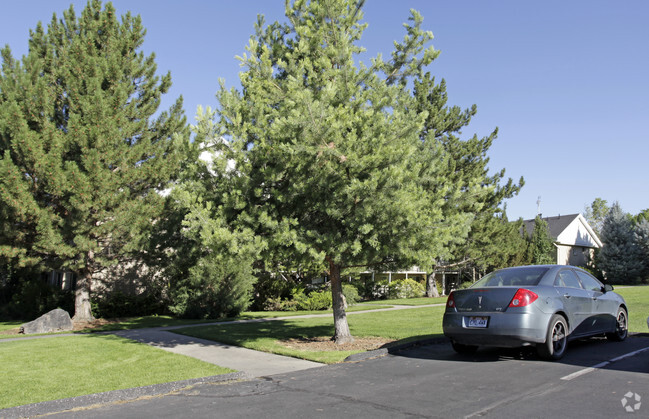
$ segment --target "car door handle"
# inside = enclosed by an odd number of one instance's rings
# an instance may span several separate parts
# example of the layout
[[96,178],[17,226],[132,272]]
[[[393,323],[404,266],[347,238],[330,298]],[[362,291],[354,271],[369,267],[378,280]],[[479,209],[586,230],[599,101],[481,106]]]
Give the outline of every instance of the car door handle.
[[566,294],[563,295],[564,298],[569,298],[572,296],[570,295],[566,293]]

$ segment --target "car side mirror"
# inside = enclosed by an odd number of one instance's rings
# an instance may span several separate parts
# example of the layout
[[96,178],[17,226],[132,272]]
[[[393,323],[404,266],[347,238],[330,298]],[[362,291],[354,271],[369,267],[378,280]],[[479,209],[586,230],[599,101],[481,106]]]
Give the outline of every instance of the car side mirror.
[[602,288],[602,290],[604,293],[609,292],[614,290],[613,286],[608,284],[605,284]]

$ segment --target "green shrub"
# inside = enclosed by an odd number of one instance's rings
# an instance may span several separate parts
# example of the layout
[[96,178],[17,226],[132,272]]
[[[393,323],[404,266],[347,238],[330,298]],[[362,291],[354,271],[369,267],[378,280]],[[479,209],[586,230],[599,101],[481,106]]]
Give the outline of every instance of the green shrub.
[[282,305],[282,298],[280,297],[272,298],[274,297],[270,297],[268,298],[267,298],[262,307],[263,311],[281,311],[283,310]]
[[474,283],[471,281],[465,281],[460,284],[459,289],[465,289],[470,287]]
[[234,258],[225,258],[218,254],[214,253],[201,258],[196,265],[190,269],[188,277],[174,284],[171,289],[171,299],[172,305],[168,308],[172,313],[182,318],[211,319],[236,316],[249,307],[255,278],[252,274],[252,267],[247,260],[238,260]]
[[289,278],[274,275],[268,272],[263,272],[257,275],[257,280],[254,286],[253,300],[250,308],[253,310],[276,311],[280,310],[279,304],[282,300],[289,300],[291,297],[291,292],[296,283]]
[[300,309],[307,310],[329,310],[332,306],[332,296],[330,291],[326,290],[319,291],[314,291],[310,293],[307,301],[307,305]]
[[294,287],[291,291],[290,298],[286,299],[276,298],[268,298],[264,306],[264,310],[271,311],[292,311],[303,310],[307,311],[326,310],[332,308],[332,301],[331,292],[327,289],[307,291],[301,287]]
[[342,291],[348,306],[356,305],[361,299],[358,289],[354,285],[347,283],[342,283]]
[[423,285],[416,281],[409,278],[408,279],[392,281],[388,286],[388,297],[398,299],[409,298],[422,297],[425,293],[425,289]]
[[128,295],[120,291],[116,291],[110,293],[103,297],[94,299],[92,302],[93,315],[98,318],[111,318],[128,317],[145,316],[157,314],[165,314],[166,310],[166,305],[161,295],[153,293],[145,293],[138,295]]
[[25,320],[32,320],[56,308],[60,308],[66,311],[72,316],[74,315],[74,292],[67,290],[63,290],[52,287],[44,281],[40,279],[27,280],[19,284],[11,300],[5,309],[4,317]]
[[295,303],[297,310],[315,311],[316,310],[326,310],[332,307],[332,299],[330,291],[326,290],[317,290],[311,291],[307,294],[303,288],[295,288],[292,294],[292,299]]

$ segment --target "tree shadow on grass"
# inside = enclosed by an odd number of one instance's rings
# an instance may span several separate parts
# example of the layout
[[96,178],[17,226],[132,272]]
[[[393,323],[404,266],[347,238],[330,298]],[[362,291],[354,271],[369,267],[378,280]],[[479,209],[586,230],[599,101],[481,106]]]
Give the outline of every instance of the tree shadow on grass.
[[231,344],[239,346],[243,346],[247,343],[263,339],[283,340],[286,339],[303,339],[314,338],[324,336],[332,336],[334,332],[334,328],[329,319],[321,324],[310,322],[306,324],[290,320],[279,320],[259,322],[228,324],[220,324],[198,327],[191,327],[175,330],[174,333],[222,343]]

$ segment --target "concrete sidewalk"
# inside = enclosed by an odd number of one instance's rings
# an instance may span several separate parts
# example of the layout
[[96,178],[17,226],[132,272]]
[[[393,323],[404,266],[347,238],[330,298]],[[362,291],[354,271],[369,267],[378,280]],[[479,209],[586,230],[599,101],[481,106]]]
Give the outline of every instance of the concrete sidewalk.
[[173,333],[163,328],[154,328],[152,329],[137,329],[125,331],[112,332],[112,334],[150,345],[167,351],[192,357],[210,363],[242,372],[249,377],[260,377],[296,371],[323,366],[325,364],[257,351],[240,347]]
[[[299,318],[332,317],[331,313],[316,314],[230,321],[143,329],[136,329],[109,333],[156,347],[167,351],[192,357],[223,367],[230,368],[242,372],[249,377],[260,377],[285,373],[323,366],[325,364],[289,357],[267,353],[188,336],[172,333],[173,330],[182,328],[241,323],[256,323],[286,320]],[[430,306],[441,306],[445,304],[435,304],[431,305],[409,306],[396,305],[388,308],[351,312],[346,314],[350,315],[371,312],[412,309]]]

